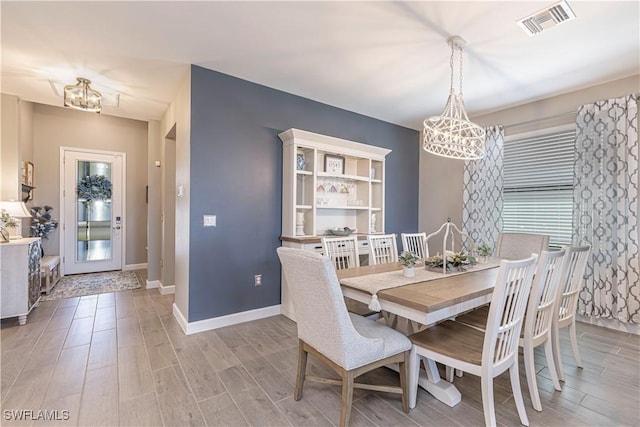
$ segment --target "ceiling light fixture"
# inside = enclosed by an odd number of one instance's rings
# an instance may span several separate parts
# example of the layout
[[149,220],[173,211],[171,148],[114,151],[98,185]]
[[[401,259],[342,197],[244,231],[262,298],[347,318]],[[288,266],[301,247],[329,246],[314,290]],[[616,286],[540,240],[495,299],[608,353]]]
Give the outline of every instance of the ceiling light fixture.
[[89,85],[91,81],[85,78],[77,77],[77,85],[68,85],[64,87],[64,106],[84,111],[101,113],[102,105],[102,95],[97,91],[91,88]]
[[[434,116],[424,120],[423,141],[423,150],[433,154],[454,159],[475,160],[484,157],[485,137],[485,130],[480,126],[470,121],[465,110],[462,89],[463,80],[462,69],[462,51],[466,44],[465,40],[458,36],[454,36],[447,41],[451,48],[450,66],[451,70],[450,93],[443,113],[439,116]],[[459,93],[456,93],[453,85],[454,75],[454,55],[456,48],[459,52],[459,76],[460,84]]]

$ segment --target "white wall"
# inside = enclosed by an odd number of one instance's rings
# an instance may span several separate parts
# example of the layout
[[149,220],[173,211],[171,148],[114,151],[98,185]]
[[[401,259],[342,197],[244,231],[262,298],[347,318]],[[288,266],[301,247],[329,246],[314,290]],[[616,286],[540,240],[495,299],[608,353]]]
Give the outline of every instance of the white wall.
[[191,109],[191,73],[190,70],[181,85],[176,96],[161,121],[160,132],[161,143],[164,150],[165,139],[170,133],[175,125],[175,134],[176,156],[175,160],[176,172],[176,184],[184,186],[184,196],[176,199],[175,224],[175,305],[184,317],[184,320],[188,322],[189,305],[189,236],[190,223],[189,219],[190,211],[190,135]]

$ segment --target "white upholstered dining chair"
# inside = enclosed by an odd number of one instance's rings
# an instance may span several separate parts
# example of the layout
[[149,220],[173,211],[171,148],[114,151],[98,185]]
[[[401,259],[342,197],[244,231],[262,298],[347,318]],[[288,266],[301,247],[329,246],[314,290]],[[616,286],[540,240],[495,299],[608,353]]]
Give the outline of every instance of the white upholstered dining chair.
[[[297,375],[293,399],[300,400],[305,379],[325,383],[342,385],[342,398],[340,426],[348,425],[350,414],[354,387],[401,394],[403,411],[408,412],[407,373],[407,364],[411,342],[402,334],[378,322],[347,312],[335,270],[330,259],[310,251],[280,247],[277,252],[281,262],[284,274],[291,288],[292,298],[296,315],[299,344]],[[360,375],[391,363],[399,363],[400,387],[354,383],[354,379]],[[306,374],[306,363],[309,352],[340,375],[341,381],[315,377]]]
[[549,236],[537,234],[512,232],[500,232],[498,238],[495,254],[496,257],[511,260],[523,259],[529,257],[532,253],[539,254],[544,250],[548,250]]
[[[523,353],[525,369],[532,406],[539,412],[542,408],[537,383],[534,358],[535,348],[544,344],[545,355],[552,381],[556,390],[561,391],[561,387],[555,366],[551,335],[552,323],[555,311],[555,303],[559,284],[562,273],[565,256],[565,250],[559,251],[543,251],[539,256],[535,275],[526,311],[526,315],[521,336],[518,345],[523,348]],[[456,318],[456,321],[482,330],[486,329],[489,308],[487,306]]]
[[[518,261],[502,260],[493,293],[485,332],[455,321],[446,321],[428,329],[409,336],[414,346],[412,357],[424,357],[462,371],[481,377],[481,387],[483,408],[486,426],[495,426],[496,422],[493,391],[493,378],[509,370],[514,399],[522,425],[529,425],[520,387],[518,363],[518,343],[537,258],[536,254],[526,259]],[[419,363],[411,362],[410,384],[417,384]]]
[[338,271],[347,268],[360,267],[357,237],[352,235],[347,237],[324,237],[321,239],[323,248],[323,253],[332,260],[333,264]]
[[401,233],[402,251],[406,251],[411,252],[415,255],[421,260],[425,260],[425,253],[426,233],[422,232],[423,233]]
[[396,238],[396,234],[384,234],[380,235],[367,235],[370,254],[369,261],[371,265],[390,263],[397,262],[398,260],[398,256]]
[[584,274],[587,262],[590,252],[590,246],[571,247],[566,248],[566,255],[560,285],[558,289],[557,297],[555,307],[555,315],[553,321],[552,330],[553,348],[556,366],[560,380],[564,381],[564,373],[559,338],[561,328],[568,328],[569,336],[577,367],[583,368],[583,364],[579,352],[575,324],[575,318],[578,300],[578,295],[584,283]]

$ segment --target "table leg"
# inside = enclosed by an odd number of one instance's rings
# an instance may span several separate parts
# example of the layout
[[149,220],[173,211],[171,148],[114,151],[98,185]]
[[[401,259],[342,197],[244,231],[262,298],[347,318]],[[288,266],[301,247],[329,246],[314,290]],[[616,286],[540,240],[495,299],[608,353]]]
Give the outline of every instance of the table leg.
[[461,394],[452,383],[442,380],[439,374],[436,364],[433,360],[422,358],[426,372],[421,374],[418,380],[418,385],[427,391],[440,401],[452,407],[458,404],[461,400]]
[[[457,405],[461,400],[461,394],[452,383],[442,380],[437,369],[436,363],[432,360],[421,357],[416,357],[415,348],[411,349],[408,364],[409,373],[407,381],[409,404],[410,409],[415,408],[417,400],[417,386],[422,387],[436,398],[451,407]],[[397,372],[399,369],[397,364],[386,365],[386,367]],[[425,371],[420,371],[420,360],[424,361]]]

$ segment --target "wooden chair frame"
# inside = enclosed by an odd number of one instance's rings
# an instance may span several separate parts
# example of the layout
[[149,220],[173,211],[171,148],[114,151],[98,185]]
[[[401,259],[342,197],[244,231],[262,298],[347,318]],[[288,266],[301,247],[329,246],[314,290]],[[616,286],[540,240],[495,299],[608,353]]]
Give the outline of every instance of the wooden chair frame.
[[563,381],[565,380],[560,347],[560,341],[559,337],[561,328],[568,328],[570,340],[576,363],[579,368],[583,368],[583,364],[579,353],[575,323],[575,316],[577,308],[578,299],[578,295],[584,283],[584,274],[591,247],[587,245],[586,246],[570,247],[566,249],[566,255],[561,278],[561,283],[558,288],[558,292],[554,310],[555,315],[553,321],[551,334],[553,343],[553,351],[559,379]]
[[396,234],[385,234],[381,235],[367,235],[370,254],[369,261],[371,265],[398,262],[398,255],[396,239]]
[[347,237],[323,237],[322,240],[323,252],[325,256],[329,257],[337,270],[360,267],[358,244],[356,236],[349,236]]
[[[515,402],[522,425],[529,425],[520,387],[518,363],[518,344],[528,297],[530,292],[537,259],[537,254],[529,258],[519,261],[502,261],[492,298],[486,332],[478,339],[481,333],[475,329],[457,322],[447,321],[442,324],[410,336],[413,343],[412,356],[416,359],[420,356],[481,377],[482,399],[486,426],[496,425],[493,391],[493,379],[508,369]],[[409,384],[416,385],[419,372],[419,363],[413,360],[410,364]],[[460,338],[460,331],[465,331],[476,336],[476,341],[472,343]],[[471,361],[467,354],[477,354],[481,350],[481,360],[477,362]]]
[[422,232],[423,233],[401,233],[402,251],[406,251],[414,253],[421,260],[425,260],[425,255],[426,233]]

